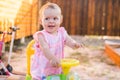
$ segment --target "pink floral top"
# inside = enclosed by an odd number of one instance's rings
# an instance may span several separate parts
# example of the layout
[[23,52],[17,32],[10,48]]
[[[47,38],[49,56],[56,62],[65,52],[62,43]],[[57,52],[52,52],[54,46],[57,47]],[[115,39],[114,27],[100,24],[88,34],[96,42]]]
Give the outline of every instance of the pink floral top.
[[52,67],[48,60],[44,55],[42,51],[39,47],[38,43],[38,39],[36,35],[41,34],[43,34],[44,37],[49,46],[50,50],[57,58],[62,59],[64,56],[64,46],[66,38],[66,34],[67,34],[65,29],[62,27],[61,26],[58,30],[58,32],[57,36],[54,36],[50,34],[44,30],[36,32],[33,37],[34,37],[34,39],[36,42],[34,46],[35,50],[35,53],[32,59],[31,66],[31,73],[32,77],[33,77],[40,80],[40,79],[42,76],[46,76],[54,74],[60,74],[62,72],[61,68],[58,68]]

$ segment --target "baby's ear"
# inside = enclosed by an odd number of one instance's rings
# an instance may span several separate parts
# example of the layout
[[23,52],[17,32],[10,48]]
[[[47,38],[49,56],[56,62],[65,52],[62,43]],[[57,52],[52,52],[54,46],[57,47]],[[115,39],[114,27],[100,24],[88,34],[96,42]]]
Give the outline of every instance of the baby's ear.
[[40,18],[38,21],[39,24],[42,24],[42,22]]
[[61,15],[61,24],[63,21],[63,15]]

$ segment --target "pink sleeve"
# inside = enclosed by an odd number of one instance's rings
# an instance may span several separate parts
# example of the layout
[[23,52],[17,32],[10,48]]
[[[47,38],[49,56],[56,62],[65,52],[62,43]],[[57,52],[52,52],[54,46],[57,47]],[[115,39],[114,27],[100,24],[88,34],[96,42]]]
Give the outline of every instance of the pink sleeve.
[[40,31],[39,31],[37,32],[33,35],[33,39],[35,40],[35,47],[39,48],[41,46],[37,43],[39,43],[38,36],[39,35],[43,33]]
[[64,27],[60,27],[60,31],[62,32],[63,38],[64,43],[66,41],[66,37],[68,34]]
[[39,31],[37,32],[33,35],[33,39],[37,42],[38,42],[38,35],[43,33],[40,31]]

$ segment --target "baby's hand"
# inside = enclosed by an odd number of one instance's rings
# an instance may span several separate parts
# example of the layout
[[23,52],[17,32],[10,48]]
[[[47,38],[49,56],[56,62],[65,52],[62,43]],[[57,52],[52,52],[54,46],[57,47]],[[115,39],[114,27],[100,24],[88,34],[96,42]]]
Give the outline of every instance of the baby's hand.
[[80,48],[84,48],[84,45],[81,43],[76,43],[74,44],[74,48],[77,48],[75,49]]
[[52,59],[51,58],[50,63],[51,63],[53,67],[60,67],[60,60],[59,60],[56,58]]

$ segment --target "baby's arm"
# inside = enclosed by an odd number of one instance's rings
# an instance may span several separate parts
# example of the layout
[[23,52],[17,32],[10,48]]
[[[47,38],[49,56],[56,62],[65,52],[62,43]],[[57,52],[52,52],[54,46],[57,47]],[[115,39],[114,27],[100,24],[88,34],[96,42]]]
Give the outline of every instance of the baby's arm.
[[66,37],[66,45],[74,49],[80,48],[83,47],[82,43],[78,43],[67,34]]
[[40,48],[43,52],[45,56],[50,62],[53,66],[57,67],[58,66],[60,62],[56,57],[57,56],[53,55],[49,48],[49,47],[44,38],[42,34],[38,34],[40,35],[36,35],[38,36],[38,40],[40,47]]

